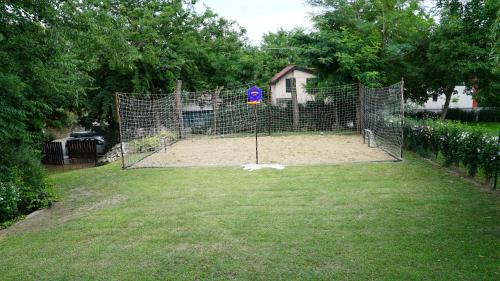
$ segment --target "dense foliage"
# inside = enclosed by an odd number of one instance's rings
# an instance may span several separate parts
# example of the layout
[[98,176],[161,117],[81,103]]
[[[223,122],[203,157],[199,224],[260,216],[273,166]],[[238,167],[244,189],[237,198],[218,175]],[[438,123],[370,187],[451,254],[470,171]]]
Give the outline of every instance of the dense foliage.
[[[474,95],[480,106],[500,106],[499,94],[500,77],[498,39],[499,41],[500,2],[495,0],[439,0],[433,10],[426,8],[423,0],[356,0],[352,1],[338,0],[309,0],[308,2],[324,10],[313,18],[317,30],[307,34],[298,30],[286,33],[282,31],[269,35],[265,38],[263,47],[272,47],[274,42],[266,39],[274,37],[279,38],[278,47],[285,45],[293,50],[288,57],[294,63],[315,67],[323,84],[355,83],[359,82],[371,86],[384,86],[399,81],[401,77],[405,77],[405,97],[418,102],[426,101],[430,96],[443,94],[447,96],[443,119],[456,85],[467,85],[468,93]],[[283,59],[277,56],[275,64],[282,65]]]
[[47,204],[48,191],[40,164],[39,146],[44,137],[44,129],[48,126],[64,126],[65,117],[69,111],[75,110],[80,96],[84,94],[84,86],[89,77],[80,69],[80,63],[68,48],[69,41],[57,27],[61,24],[61,15],[54,5],[54,1],[15,1],[0,5],[0,188],[0,222],[12,218],[20,213],[26,213],[43,206]]
[[427,52],[427,67],[429,75],[425,76],[428,83],[428,88],[432,93],[445,95],[446,99],[442,117],[446,116],[446,112],[456,85],[466,85],[474,94],[480,105],[485,106],[500,106],[498,94],[500,90],[499,83],[500,75],[498,63],[498,26],[500,2],[493,0],[472,0],[468,1],[452,0],[438,0],[437,7],[441,19],[438,25],[434,28]]
[[134,92],[145,95],[171,92],[177,79],[183,80],[184,89],[199,90],[221,86],[229,87],[254,82],[264,86],[273,75],[289,63],[316,68],[319,78],[317,84],[331,84],[362,83],[373,86],[388,85],[405,76],[405,96],[421,102],[433,94],[449,92],[455,84],[464,84],[473,89],[480,105],[499,106],[499,78],[500,74],[498,50],[499,2],[494,0],[440,0],[433,11],[425,9],[422,0],[308,0],[310,4],[324,9],[313,18],[316,29],[310,33],[300,29],[266,34],[260,47],[250,46],[245,38],[245,30],[236,23],[220,17],[211,10],[197,12],[194,7],[196,0],[150,0],[146,1],[92,0],[85,1],[41,0],[3,1],[0,5],[0,188],[0,222],[46,205],[49,192],[39,163],[41,143],[47,139],[47,129],[65,127],[75,115],[86,128],[105,132],[109,144],[113,145],[118,135],[114,92]]
[[81,110],[82,123],[86,126],[108,133],[107,139],[113,144],[115,135],[108,135],[117,132],[115,114],[115,104],[114,93],[119,92],[131,92],[145,94],[171,93],[177,79],[183,80],[183,88],[188,90],[214,88],[220,85],[228,86],[250,80],[253,76],[252,51],[243,38],[244,30],[234,23],[219,17],[209,9],[201,14],[196,13],[191,3],[178,0],[166,1],[155,1],[87,1],[74,3],[72,9],[75,13],[77,33],[74,37],[76,49],[83,51],[80,55],[88,62],[89,74],[93,80],[92,87],[87,90],[87,103]]
[[221,18],[208,9],[202,13],[195,12],[192,1],[173,0],[129,1],[97,1],[26,0],[22,1],[5,1],[0,6],[0,222],[46,205],[49,192],[40,163],[40,147],[46,136],[47,128],[58,128],[66,126],[70,116],[76,114],[84,126],[106,132],[110,145],[114,143],[117,132],[115,116],[115,92],[134,92],[146,95],[171,91],[177,79],[183,80],[186,88],[199,89],[239,83],[253,76],[254,70],[251,64],[253,53],[243,37],[244,31],[235,23]]
[[344,83],[361,82],[367,85],[378,86],[391,84],[396,82],[403,76],[407,76],[408,88],[420,88],[411,81],[420,80],[419,76],[422,72],[421,66],[415,62],[413,57],[405,55],[418,52],[420,47],[429,35],[432,20],[422,7],[419,0],[346,1],[340,0],[311,0],[310,3],[324,8],[325,12],[316,16],[314,20],[319,32],[312,33],[312,46],[306,46],[306,54],[314,65],[320,72],[322,78]]
[[432,156],[436,158],[442,157],[444,165],[449,166],[453,165],[457,166],[462,165],[467,169],[467,173],[473,177],[480,171],[484,174],[486,180],[490,181],[494,175],[500,168],[500,154],[498,141],[498,137],[483,133],[480,127],[476,127],[472,128],[457,122],[446,122],[431,120],[423,120],[417,121],[413,119],[407,119],[405,123],[405,148],[415,151],[424,156]]

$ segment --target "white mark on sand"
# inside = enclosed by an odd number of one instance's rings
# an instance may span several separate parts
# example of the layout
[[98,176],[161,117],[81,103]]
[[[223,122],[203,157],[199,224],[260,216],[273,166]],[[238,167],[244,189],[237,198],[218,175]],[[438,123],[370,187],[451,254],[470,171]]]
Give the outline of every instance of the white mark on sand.
[[268,168],[279,170],[281,170],[285,169],[285,166],[280,164],[245,164],[247,165],[243,165],[243,169],[247,171],[253,171]]

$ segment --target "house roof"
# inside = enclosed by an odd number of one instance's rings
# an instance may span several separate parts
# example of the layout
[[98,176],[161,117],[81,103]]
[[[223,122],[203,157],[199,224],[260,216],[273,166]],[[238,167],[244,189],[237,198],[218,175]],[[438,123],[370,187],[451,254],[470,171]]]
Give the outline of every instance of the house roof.
[[275,75],[273,77],[271,80],[271,84],[273,84],[280,80],[281,78],[287,74],[292,71],[297,70],[305,72],[312,74],[315,72],[311,69],[294,65],[289,65],[287,66]]

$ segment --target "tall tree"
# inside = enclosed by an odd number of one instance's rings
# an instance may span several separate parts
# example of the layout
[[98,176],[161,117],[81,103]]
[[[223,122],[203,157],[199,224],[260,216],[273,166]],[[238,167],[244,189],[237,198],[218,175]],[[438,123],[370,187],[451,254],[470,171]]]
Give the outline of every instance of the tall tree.
[[[426,40],[433,22],[424,9],[420,0],[376,0],[372,1],[360,0],[349,1],[345,0],[311,0],[310,3],[324,8],[324,12],[317,15],[314,19],[318,32],[312,34],[315,42],[310,48],[308,55],[324,79],[344,83],[362,82],[368,85],[375,86],[391,83],[399,80],[401,76],[410,76],[409,81],[423,80],[419,78],[424,72],[422,66],[417,62],[421,56],[417,55],[425,50],[422,45]],[[407,89],[406,93],[412,96],[426,95],[423,84],[410,82],[406,84]]]
[[[192,0],[129,0],[125,1],[111,0],[66,1],[60,0],[21,0],[0,2],[0,197],[7,185],[12,194],[21,194],[21,201],[12,203],[23,213],[44,205],[46,190],[40,160],[39,149],[47,127],[59,127],[64,125],[70,113],[78,113],[85,125],[90,126],[97,122],[109,126],[106,131],[116,133],[114,92],[134,92],[146,95],[171,92],[176,79],[183,79],[188,89],[204,89],[223,84],[234,84],[253,76],[254,69],[251,65],[252,51],[245,40],[243,29],[233,22],[224,19],[209,10],[199,13],[195,12]],[[4,215],[2,201],[0,205],[0,221],[11,218],[15,212]]]
[[455,92],[455,86],[463,84],[465,75],[465,68],[461,67],[464,63],[467,63],[468,54],[468,45],[460,17],[461,17],[462,9],[461,5],[451,5],[441,11],[441,21],[433,33],[427,53],[428,63],[427,67],[430,72],[427,78],[429,90],[433,95],[445,95],[445,101],[441,116],[443,120],[446,116],[447,112],[450,103],[451,97]]
[[[35,1],[25,0],[23,1],[7,1],[0,4],[0,183],[3,187],[8,186],[19,194],[19,202],[15,203],[17,211],[25,213],[44,205],[47,186],[44,182],[40,159],[39,149],[47,126],[57,127],[64,124],[69,111],[74,111],[84,100],[86,86],[91,78],[81,68],[81,62],[71,49],[71,42],[60,27],[64,23],[62,11],[59,9],[61,2],[53,0],[43,0]],[[9,219],[11,215],[0,214],[0,220]]]
[[445,118],[455,86],[465,84],[484,105],[498,105],[499,78],[498,65],[498,50],[494,49],[498,42],[498,34],[493,34],[499,8],[498,1],[473,0],[469,1],[451,0],[439,0],[437,6],[440,19],[439,24],[433,32],[427,53],[428,64],[427,71],[428,90],[433,94],[444,94],[446,98],[441,117]]
[[307,63],[301,54],[302,52],[301,47],[303,44],[303,40],[306,35],[303,29],[295,29],[291,31],[281,29],[276,32],[264,34],[261,45],[255,49],[256,55],[256,61],[258,64],[256,75],[259,84],[266,85],[273,76],[288,65],[292,64],[305,66],[303,65]]
[[469,47],[468,63],[465,70],[465,84],[471,89],[475,99],[478,100],[480,106],[500,106],[500,67],[499,59],[500,57],[500,35],[499,31],[500,23],[500,2],[489,0],[472,0],[464,3],[463,18],[463,27]]
[[210,10],[197,14],[190,1],[172,0],[128,1],[109,0],[105,1],[70,1],[65,7],[72,16],[74,24],[69,28],[73,31],[75,46],[82,59],[87,62],[88,72],[93,78],[92,87],[87,90],[88,103],[80,112],[84,123],[88,128],[97,123],[108,124],[104,131],[117,133],[115,117],[114,92],[133,92],[146,95],[171,92],[175,85],[175,80],[181,79],[186,89],[195,90],[214,88],[219,85],[237,84],[242,80],[249,80],[253,75],[254,70],[251,64],[251,51],[244,37],[244,30],[235,23],[222,18]]

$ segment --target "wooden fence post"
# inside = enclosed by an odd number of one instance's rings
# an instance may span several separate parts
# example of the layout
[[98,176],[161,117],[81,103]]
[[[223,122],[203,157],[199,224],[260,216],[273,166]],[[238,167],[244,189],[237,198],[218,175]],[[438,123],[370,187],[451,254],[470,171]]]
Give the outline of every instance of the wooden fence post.
[[223,86],[221,87],[216,87],[216,89],[214,93],[213,94],[212,98],[213,116],[213,134],[216,135],[217,135],[217,121],[218,107],[219,95],[221,91],[222,91],[224,87]]
[[298,100],[297,96],[296,79],[294,77],[290,80],[292,81],[291,86],[292,86],[291,93],[292,102],[293,116],[293,130],[298,132],[300,123],[299,110]]
[[360,133],[363,133],[364,128],[365,130],[364,118],[365,114],[364,109],[365,111],[364,96],[364,91],[363,86],[359,81],[358,86],[358,96],[359,100],[358,119],[358,128]]
[[267,110],[267,127],[269,137],[271,135],[272,121],[272,90],[271,83],[269,83],[268,86],[268,91]]
[[182,90],[182,81],[177,79],[176,84],[176,88],[174,93],[175,97],[176,111],[177,123],[178,135],[179,139],[183,139],[184,127],[183,115],[182,102],[181,96]]
[[122,134],[123,134],[122,130],[120,112],[120,100],[118,92],[117,94],[116,92],[115,97],[116,105],[115,103],[116,109],[116,116],[119,129],[119,134],[120,148],[122,163],[122,169],[125,169],[125,165],[124,152]]

